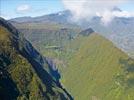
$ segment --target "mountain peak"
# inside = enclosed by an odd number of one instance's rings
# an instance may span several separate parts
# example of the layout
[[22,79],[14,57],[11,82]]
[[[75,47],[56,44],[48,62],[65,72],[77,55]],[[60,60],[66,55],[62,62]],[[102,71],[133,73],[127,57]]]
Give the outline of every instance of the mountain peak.
[[87,36],[94,32],[96,32],[91,28],[87,28],[89,29],[86,29],[80,32],[79,34],[84,35],[82,36]]

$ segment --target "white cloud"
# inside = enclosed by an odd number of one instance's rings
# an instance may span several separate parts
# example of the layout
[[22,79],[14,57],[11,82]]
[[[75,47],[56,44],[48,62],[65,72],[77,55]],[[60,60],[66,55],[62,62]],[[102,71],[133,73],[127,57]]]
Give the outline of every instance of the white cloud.
[[114,17],[112,13],[110,11],[106,11],[101,14],[100,15],[102,23],[106,25],[110,22],[111,22]]
[[120,12],[118,11],[114,11],[116,12],[112,12],[113,16],[118,17],[127,17],[125,18],[130,17],[134,17],[134,12],[130,12],[124,11]]
[[99,13],[98,12],[98,16],[102,17],[101,18],[102,23],[106,25],[111,22],[113,18],[118,17],[124,17],[125,18],[134,17],[134,12],[122,11],[106,11],[101,14]]
[[110,22],[114,17],[130,17],[134,15],[129,12],[121,11],[123,12],[116,11],[112,11],[113,8],[118,6],[119,4],[127,2],[129,0],[99,0],[101,1],[97,0],[78,0],[80,1],[74,0],[62,0],[63,3],[65,8],[71,11],[73,15],[73,20],[78,21],[83,19],[85,20],[89,20],[95,16],[99,16],[103,19],[101,19],[105,24]]
[[22,4],[24,5],[19,5],[17,8],[17,12],[20,13],[28,12],[30,9],[31,8],[30,5],[26,4]]

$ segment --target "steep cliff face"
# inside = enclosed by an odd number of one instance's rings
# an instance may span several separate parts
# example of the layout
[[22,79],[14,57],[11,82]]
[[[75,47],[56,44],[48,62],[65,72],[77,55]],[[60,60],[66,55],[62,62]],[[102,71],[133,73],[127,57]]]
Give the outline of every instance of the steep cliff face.
[[19,31],[14,28],[10,23],[1,18],[0,19],[0,98],[2,98],[2,100],[18,99],[23,100],[23,99],[40,100],[48,99],[57,100],[71,100],[72,98],[70,94],[63,88],[59,81],[60,77],[60,75],[57,69],[52,60],[44,57],[37,51],[34,48],[19,32]]

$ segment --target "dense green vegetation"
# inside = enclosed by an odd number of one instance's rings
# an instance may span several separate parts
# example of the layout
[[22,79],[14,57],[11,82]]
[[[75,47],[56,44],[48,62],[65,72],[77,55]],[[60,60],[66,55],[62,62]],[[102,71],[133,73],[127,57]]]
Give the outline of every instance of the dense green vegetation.
[[72,99],[70,95],[68,93],[61,85],[58,80],[58,78],[56,81],[56,76],[53,76],[58,73],[52,69],[50,63],[47,62],[50,60],[45,60],[32,46],[24,37],[20,35],[20,34],[11,24],[7,22],[3,19],[0,19],[0,67],[0,99],[5,100],[55,100]]
[[[37,92],[40,93],[39,95],[38,94],[34,95],[39,99],[43,96],[43,93],[45,90],[45,88],[42,92],[39,88],[40,86],[43,90],[43,87],[45,87],[37,76],[32,67],[25,58],[20,55],[15,49],[16,48],[12,47],[12,44],[9,37],[11,35],[5,28],[1,27],[0,34],[1,38],[0,39],[0,47],[1,45],[0,52],[0,63],[1,61],[0,69],[1,75],[0,84],[1,82],[0,86],[2,86],[2,89],[0,89],[0,95],[3,91],[3,90],[5,91],[4,95],[6,96],[2,97],[1,95],[1,98],[6,99],[10,99],[12,98],[22,100],[26,99],[31,98],[34,92],[33,92],[30,90],[31,86],[32,86],[32,90]],[[6,91],[11,91],[13,90],[8,90],[8,87],[6,90],[6,86],[3,86],[7,84],[6,82],[11,81],[12,79],[12,83],[13,84],[9,83],[9,86],[12,86],[12,84],[16,85],[16,93],[14,90],[14,94],[10,95],[10,94],[11,93]],[[30,84],[32,84],[35,79],[37,81],[36,84],[34,82],[33,86]],[[37,89],[35,87],[38,87],[38,92]],[[12,97],[15,95],[17,97]],[[15,89],[14,87],[13,89]],[[5,80],[7,81],[4,81]],[[9,95],[11,96],[8,96]]]
[[[119,49],[113,45],[110,41],[99,35],[95,33],[91,34],[90,34],[88,30],[85,30],[81,32],[79,27],[73,27],[73,25],[71,29],[69,25],[66,29],[64,25],[60,24],[48,23],[43,24],[27,23],[29,24],[23,23],[25,24],[20,24],[16,25],[17,28],[32,42],[34,46],[40,50],[43,54],[50,58],[53,58],[54,61],[60,70],[62,74],[61,78],[62,77],[61,81],[64,85],[74,97],[77,100],[133,100],[134,98],[133,94],[134,92],[134,60],[127,55]],[[80,33],[78,36],[79,31]],[[103,27],[102,30],[104,29]]]
[[62,76],[62,82],[65,86],[72,94],[76,100],[133,100],[134,98],[134,94],[133,96],[134,90],[134,60],[130,58],[123,52],[114,46],[111,42],[99,35],[95,33],[94,33],[86,37],[80,36],[75,40],[74,40],[72,44],[73,49],[75,49],[75,53],[73,55],[68,61],[68,66],[64,68],[60,67],[61,68]]

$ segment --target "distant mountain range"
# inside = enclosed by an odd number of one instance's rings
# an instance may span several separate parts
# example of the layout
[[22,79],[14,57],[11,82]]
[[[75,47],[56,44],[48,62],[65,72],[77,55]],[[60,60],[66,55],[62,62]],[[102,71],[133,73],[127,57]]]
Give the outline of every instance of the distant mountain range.
[[[86,19],[84,22],[84,20],[78,23],[77,22],[73,22],[70,20],[72,16],[71,12],[67,10],[65,11],[60,12],[53,14],[52,14],[36,17],[23,17],[11,19],[9,20],[13,23],[17,22],[18,24],[20,23],[27,24],[29,24],[27,25],[36,23],[41,24],[41,23],[44,24],[48,23],[52,25],[57,25],[55,24],[61,25],[66,28],[67,27],[81,27],[81,29],[86,29],[90,27],[95,31],[99,33],[109,39],[116,45],[127,53],[130,55],[128,56],[134,57],[134,27],[133,29],[134,23],[134,19],[133,17],[129,18],[121,18],[117,17],[113,19],[111,23],[110,23],[106,26],[101,23],[101,18],[96,16],[92,19],[88,21]],[[113,10],[120,11],[122,11],[118,8],[114,8]],[[18,28],[22,28],[21,25],[19,25],[20,27]]]
[[62,11],[57,13],[46,15],[35,17],[20,17],[12,19],[9,20],[12,21],[13,21],[21,23],[25,22],[29,22],[44,23],[49,23],[47,22],[52,23],[50,22],[54,23],[52,22],[59,23],[68,23],[69,22],[69,18],[72,16],[70,11],[66,10],[67,11]]

